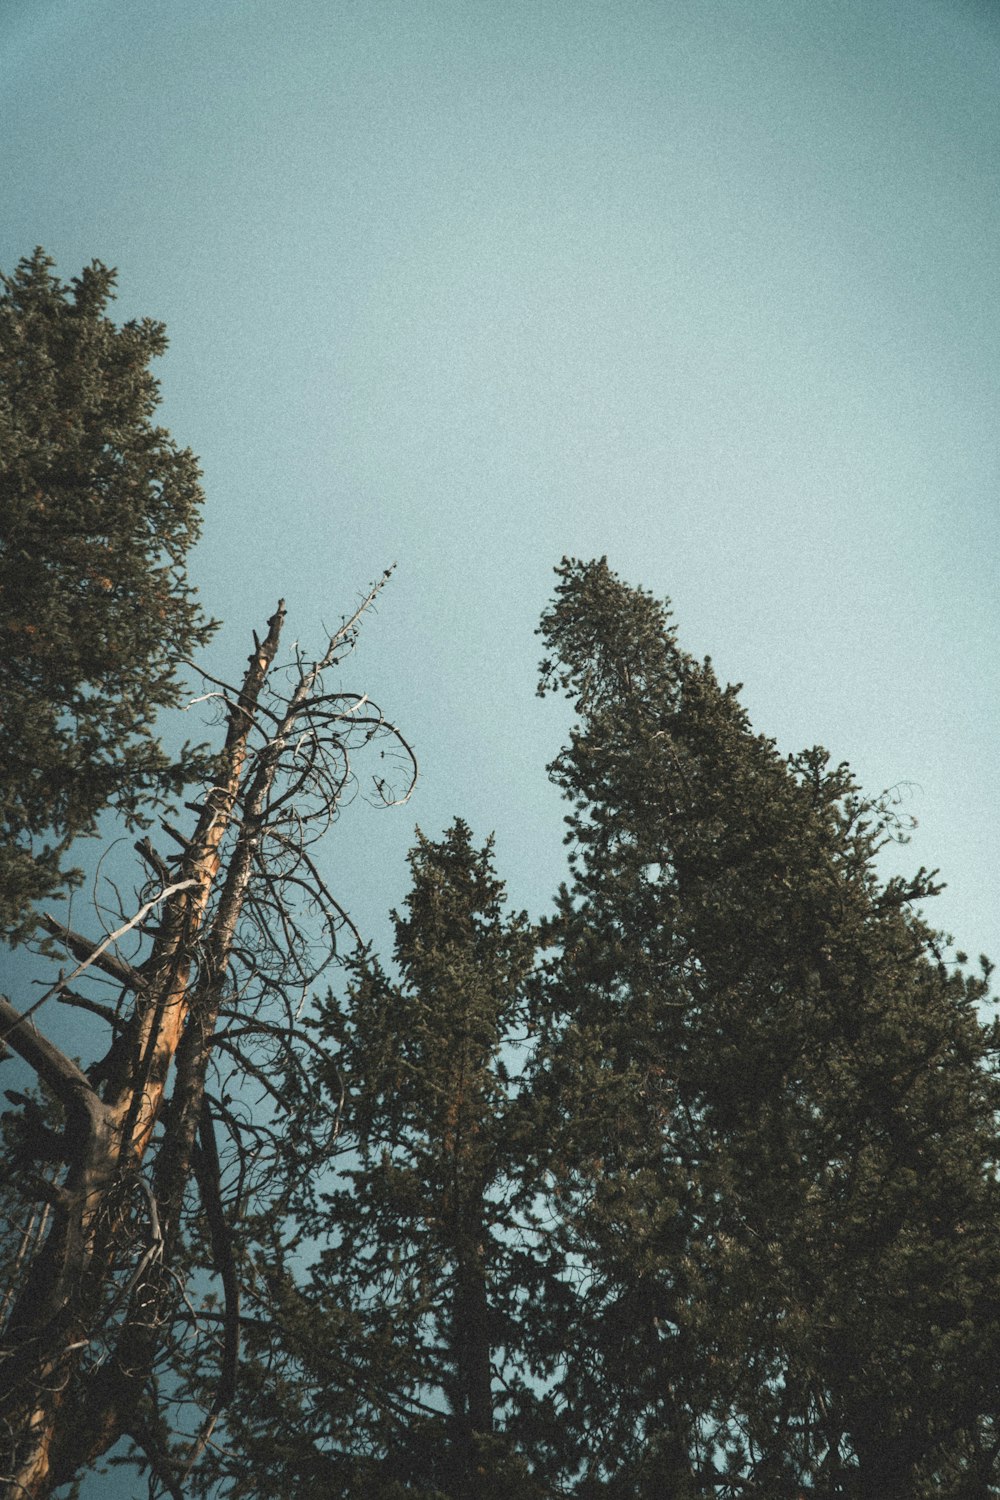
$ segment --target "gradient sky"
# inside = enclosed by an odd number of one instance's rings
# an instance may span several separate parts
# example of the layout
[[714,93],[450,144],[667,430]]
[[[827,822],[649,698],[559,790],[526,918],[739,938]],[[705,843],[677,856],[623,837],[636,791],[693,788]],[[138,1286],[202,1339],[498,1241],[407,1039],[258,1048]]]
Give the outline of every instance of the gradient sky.
[[672,597],[683,643],[740,682],[754,723],[787,750],[818,741],[854,765],[867,789],[910,783],[904,807],[921,825],[897,863],[940,865],[950,883],[934,914],[966,947],[1000,952],[995,890],[998,491],[997,400],[1000,381],[1000,9],[958,0],[694,0],[453,3],[449,0],[5,0],[0,9],[0,267],[43,243],[67,278],[94,256],[120,268],[119,316],[154,315],[168,323],[163,419],[204,461],[207,527],[192,569],[208,608],[227,622],[211,661],[233,673],[279,593],[289,597],[292,634],[313,642],[388,562],[399,570],[356,658],[353,674],[416,741],[425,773],[410,810],[346,818],[333,860],[342,896],[370,929],[402,891],[414,817],[433,836],[458,812],[481,834],[497,829],[499,863],[519,904],[542,908],[562,871],[561,808],[542,771],[566,731],[566,711],[533,698],[537,622],[559,556],[605,554],[624,577]]
[[409,809],[346,816],[326,860],[339,894],[368,932],[384,933],[384,910],[403,896],[414,819],[433,837],[457,813],[498,840],[498,864],[518,904],[542,910],[562,873],[561,806],[543,774],[569,723],[564,707],[535,700],[536,626],[560,555],[607,555],[622,576],[672,598],[683,644],[740,682],[755,725],[788,750],[818,742],[852,763],[868,790],[909,783],[903,807],[920,825],[895,867],[940,866],[950,886],[929,915],[973,952],[1000,953],[996,894],[998,443],[1000,352],[1000,7],[963,0],[532,0],[0,0],[0,267],[44,244],[67,279],[94,256],[120,269],[119,315],[163,318],[172,344],[161,365],[164,422],[203,459],[208,511],[192,570],[208,609],[226,622],[210,664],[232,675],[280,593],[289,598],[291,635],[314,643],[388,562],[399,568],[344,684],[370,689],[416,744],[425,774]]
[[607,555],[619,573],[673,599],[683,644],[740,682],[755,725],[788,750],[819,741],[854,765],[868,790],[911,782],[904,807],[921,825],[899,863],[940,865],[950,883],[935,918],[969,948],[1000,950],[995,894],[998,488],[997,400],[1000,371],[1000,9],[953,0],[694,0],[453,3],[449,0],[6,0],[0,8],[0,267],[43,243],[67,278],[94,256],[120,268],[119,315],[163,318],[172,348],[160,365],[166,425],[202,457],[208,499],[205,534],[192,566],[207,607],[227,624],[211,660],[232,673],[280,593],[289,597],[291,634],[314,642],[388,562],[399,568],[353,670],[417,744],[425,774],[410,811],[346,818],[336,862],[343,896],[368,924],[402,892],[414,817],[433,836],[458,812],[481,834],[497,829],[499,863],[519,904],[543,907],[562,871],[561,808],[542,771],[566,731],[566,712],[533,698],[537,623],[560,555]]

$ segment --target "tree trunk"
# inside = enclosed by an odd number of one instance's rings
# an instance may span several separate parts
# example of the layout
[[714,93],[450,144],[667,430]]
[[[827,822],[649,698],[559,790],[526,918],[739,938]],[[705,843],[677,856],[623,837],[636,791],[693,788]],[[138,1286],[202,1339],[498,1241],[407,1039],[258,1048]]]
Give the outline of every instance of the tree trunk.
[[[7,1000],[0,1000],[0,1025],[5,1039],[58,1097],[65,1113],[65,1175],[51,1190],[52,1227],[24,1277],[4,1330],[0,1379],[0,1420],[12,1440],[3,1493],[21,1500],[42,1500],[131,1431],[157,1350],[164,1299],[172,1295],[168,1270],[201,1110],[208,1046],[246,881],[237,881],[204,932],[205,914],[220,870],[222,842],[232,823],[260,693],[277,649],[284,612],[280,604],[264,640],[253,652],[238,700],[230,705],[227,735],[217,781],[205,799],[149,959],[137,971],[50,919],[46,923],[82,961],[114,973],[134,994],[126,1081],[103,1100],[89,1077],[40,1034]],[[110,1290],[136,1250],[135,1203],[139,1167],[162,1109],[168,1073],[176,1058],[179,1067],[169,1123],[157,1148],[155,1198],[149,1191],[147,1247],[123,1292]],[[123,1298],[129,1309],[116,1342],[99,1369],[87,1369],[84,1358]],[[192,989],[190,979],[197,944],[209,953],[208,973]],[[245,817],[229,873],[248,837]]]
[[480,1439],[493,1433],[494,1419],[489,1309],[483,1255],[482,1225],[476,1225],[464,1238],[455,1275],[453,1313],[453,1355],[456,1373],[457,1500],[473,1500],[482,1490]]

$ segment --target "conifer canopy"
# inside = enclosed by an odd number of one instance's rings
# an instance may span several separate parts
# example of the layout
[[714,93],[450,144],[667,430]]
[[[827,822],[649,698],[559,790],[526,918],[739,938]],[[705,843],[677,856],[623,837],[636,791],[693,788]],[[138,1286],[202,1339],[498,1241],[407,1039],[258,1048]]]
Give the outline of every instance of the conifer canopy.
[[40,249],[0,280],[0,691],[0,758],[5,770],[0,825],[0,925],[9,932],[23,926],[31,904],[63,883],[62,856],[74,837],[92,832],[100,810],[114,804],[130,821],[182,784],[194,768],[185,755],[171,759],[153,735],[157,711],[177,702],[179,663],[211,633],[186,577],[186,554],[199,533],[202,496],[196,459],[153,421],[160,394],[149,365],[167,347],[163,325],[147,318],[117,327],[107,314],[116,274],[95,260],[66,286],[54,275],[52,260]]

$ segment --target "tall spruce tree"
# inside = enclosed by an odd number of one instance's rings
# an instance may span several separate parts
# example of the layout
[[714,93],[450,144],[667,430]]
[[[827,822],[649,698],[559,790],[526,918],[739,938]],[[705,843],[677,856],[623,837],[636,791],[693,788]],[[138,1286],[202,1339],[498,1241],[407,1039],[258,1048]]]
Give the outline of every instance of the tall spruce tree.
[[[337,1175],[294,1203],[299,1232],[270,1271],[268,1295],[280,1297],[280,1315],[256,1336],[257,1364],[230,1420],[230,1439],[251,1455],[252,1478],[242,1463],[226,1475],[225,1495],[329,1497],[525,1497],[532,1487],[504,1429],[513,1399],[528,1389],[519,1353],[526,1204],[521,1159],[526,1129],[520,1072],[524,1054],[526,983],[534,962],[534,933],[525,916],[504,914],[505,888],[494,872],[491,841],[476,849],[468,826],[458,819],[438,842],[419,836],[410,858],[412,885],[402,916],[394,913],[396,978],[367,952],[354,962],[347,998],[327,997],[316,1037],[329,1055],[318,1069],[313,1105],[328,1113],[346,1088]],[[303,1286],[296,1285],[289,1270],[307,1242],[315,1262]],[[307,1104],[291,1152],[298,1162],[313,1136]]]
[[22,932],[32,902],[56,890],[66,878],[61,859],[74,837],[93,832],[98,813],[113,804],[131,821],[198,770],[186,753],[173,762],[158,744],[152,727],[158,710],[177,701],[179,664],[211,633],[186,580],[185,558],[198,533],[202,496],[196,459],[153,422],[159,388],[148,366],[167,346],[162,324],[146,319],[117,327],[107,315],[116,273],[95,261],[66,287],[52,272],[53,261],[38,249],[0,281],[0,625],[4,637],[0,660],[0,760],[5,768],[0,820],[0,930]]
[[1000,1226],[997,1182],[998,1030],[978,1020],[989,977],[967,977],[914,907],[938,889],[923,869],[911,880],[879,878],[875,855],[897,831],[891,803],[863,798],[848,771],[817,749],[787,758],[752,730],[736,693],[678,647],[667,609],[643,591],[625,586],[603,562],[565,562],[541,629],[548,651],[540,690],[568,693],[580,720],[552,773],[570,800],[571,877],[545,939],[553,948],[545,988],[547,1085],[558,1159],[552,1210],[560,1216],[567,1285],[576,1289],[556,1385],[568,1454],[579,1466],[578,1495],[795,1497],[811,1494],[879,1500],[1000,1494]]

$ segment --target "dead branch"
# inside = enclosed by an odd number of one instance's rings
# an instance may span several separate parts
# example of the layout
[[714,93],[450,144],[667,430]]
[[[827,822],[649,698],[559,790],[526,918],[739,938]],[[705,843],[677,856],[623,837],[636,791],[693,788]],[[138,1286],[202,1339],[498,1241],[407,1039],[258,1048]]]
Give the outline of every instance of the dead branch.
[[4,997],[0,996],[0,1024],[3,1028],[3,1035],[10,1045],[56,1095],[68,1110],[78,1111],[82,1102],[92,1100],[95,1107],[100,1108],[100,1102],[94,1093],[89,1080],[76,1064],[37,1030],[29,1020],[27,1013],[22,1014]]
[[[299,653],[272,677],[285,607],[279,603],[262,641],[257,635],[240,690],[204,674],[222,693],[227,732],[209,787],[187,806],[196,814],[190,833],[161,825],[179,849],[168,865],[145,839],[135,849],[160,884],[142,891],[137,912],[96,943],[49,916],[43,925],[78,961],[31,1009],[52,995],[107,1022],[113,1029],[112,1053],[85,1072],[61,1053],[7,1000],[0,1001],[0,1032],[62,1104],[66,1114],[61,1172],[47,1186],[54,1204],[43,1240],[33,1239],[18,1264],[20,1283],[11,1296],[0,1359],[0,1421],[12,1432],[11,1493],[44,1500],[128,1432],[140,1444],[164,1488],[179,1496],[236,1384],[239,1356],[241,1258],[233,1234],[247,1193],[272,1206],[288,1188],[274,1170],[288,1132],[287,1110],[307,1089],[303,1053],[315,1045],[297,1023],[310,984],[334,956],[340,930],[361,939],[345,908],[329,889],[309,846],[328,828],[358,784],[351,758],[384,736],[407,764],[407,796],[416,778],[416,760],[405,739],[364,694],[327,694],[321,676],[353,648],[360,622],[390,575],[387,571],[309,665]],[[184,1369],[186,1340],[198,1338],[198,1316],[181,1271],[192,1255],[221,1283],[224,1305],[221,1350],[211,1350],[206,1416],[183,1461],[183,1480],[160,1435],[170,1425],[162,1409],[137,1424],[136,1409],[156,1387],[157,1369]],[[123,990],[119,1010],[86,993],[105,974]],[[127,961],[119,945],[131,933],[142,957]],[[376,777],[384,801],[395,792]],[[197,1228],[194,1191],[203,1211]]]
[[[135,991],[142,989],[142,978],[136,969],[115,954],[107,951],[111,944],[106,942],[101,952],[101,947],[63,924],[46,912],[40,917],[41,924],[50,935],[59,939],[73,956],[81,960],[82,966],[78,973],[93,965],[115,979],[117,983]],[[46,993],[45,999],[56,989],[72,983],[76,975],[69,975]]]

